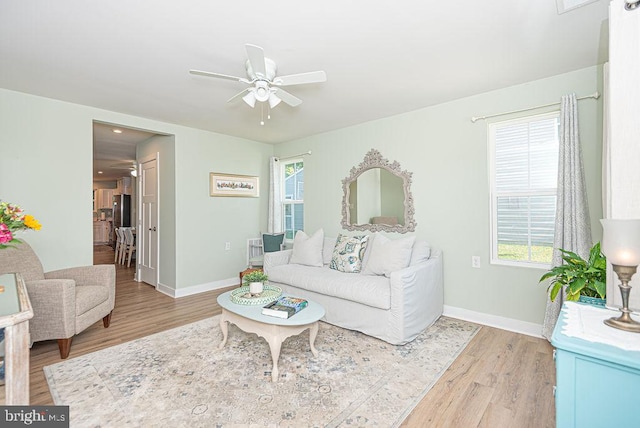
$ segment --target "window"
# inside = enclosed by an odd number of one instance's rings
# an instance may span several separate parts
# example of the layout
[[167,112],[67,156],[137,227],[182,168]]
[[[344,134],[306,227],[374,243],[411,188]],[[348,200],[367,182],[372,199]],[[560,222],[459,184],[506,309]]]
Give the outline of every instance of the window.
[[285,239],[290,240],[294,238],[296,231],[304,229],[304,164],[302,160],[293,160],[282,164],[283,182],[283,219],[284,223]]
[[548,266],[552,259],[555,223],[559,142],[559,113],[532,116],[512,121],[494,123],[489,126],[491,191],[491,216],[492,220],[491,235],[492,244],[491,263],[538,267]]

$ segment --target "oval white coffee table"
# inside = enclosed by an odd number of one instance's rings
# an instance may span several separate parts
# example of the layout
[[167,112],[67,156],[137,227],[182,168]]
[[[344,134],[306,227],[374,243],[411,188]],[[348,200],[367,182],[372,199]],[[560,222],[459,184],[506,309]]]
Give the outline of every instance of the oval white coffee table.
[[325,314],[324,308],[318,303],[308,300],[308,306],[299,312],[287,319],[264,315],[261,312],[264,305],[243,305],[232,302],[230,297],[232,290],[218,296],[217,301],[222,308],[222,313],[220,317],[220,327],[224,338],[218,348],[222,349],[226,345],[228,334],[228,325],[230,321],[245,332],[254,333],[266,340],[269,345],[273,363],[272,374],[272,381],[276,381],[279,375],[278,362],[282,343],[288,337],[300,334],[305,330],[309,328],[309,337],[310,349],[314,356],[319,355],[314,345],[318,330],[318,322]]

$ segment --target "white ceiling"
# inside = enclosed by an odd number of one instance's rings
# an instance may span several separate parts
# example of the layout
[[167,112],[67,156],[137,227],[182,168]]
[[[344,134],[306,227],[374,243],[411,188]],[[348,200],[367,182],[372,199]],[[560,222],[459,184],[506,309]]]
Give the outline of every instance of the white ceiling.
[[[0,87],[269,143],[282,142],[420,108],[601,63],[607,59],[608,0],[600,0],[558,15],[555,0],[491,0],[464,2],[439,0],[407,0],[399,2],[378,2],[367,0],[302,2],[298,0],[222,2],[199,0],[180,2],[174,0],[106,1],[84,0],[3,0],[0,5]],[[301,106],[277,105],[265,126],[260,126],[260,108],[251,109],[239,99],[230,104],[225,101],[246,87],[241,83],[192,75],[187,72],[192,68],[245,77],[246,43],[258,44],[277,63],[280,75],[325,69],[328,79],[327,83],[288,87],[289,92],[304,100]]]

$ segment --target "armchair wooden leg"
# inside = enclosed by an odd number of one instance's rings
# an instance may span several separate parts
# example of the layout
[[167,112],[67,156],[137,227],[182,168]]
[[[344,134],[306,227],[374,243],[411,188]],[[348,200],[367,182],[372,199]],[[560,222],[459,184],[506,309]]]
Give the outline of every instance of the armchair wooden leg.
[[112,313],[112,310],[109,314],[104,317],[103,318],[103,324],[105,328],[107,328],[109,327]]
[[57,340],[59,348],[61,358],[66,359],[69,355],[73,337],[68,338],[64,339],[59,339]]

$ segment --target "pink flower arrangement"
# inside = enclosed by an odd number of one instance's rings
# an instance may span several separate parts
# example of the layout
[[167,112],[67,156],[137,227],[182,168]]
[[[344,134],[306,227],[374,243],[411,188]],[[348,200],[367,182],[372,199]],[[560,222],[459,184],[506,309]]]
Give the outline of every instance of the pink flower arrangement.
[[0,202],[0,249],[6,248],[13,243],[18,243],[21,241],[14,236],[17,231],[30,229],[35,230],[41,230],[41,224],[31,215],[27,214],[17,205],[5,202]]

